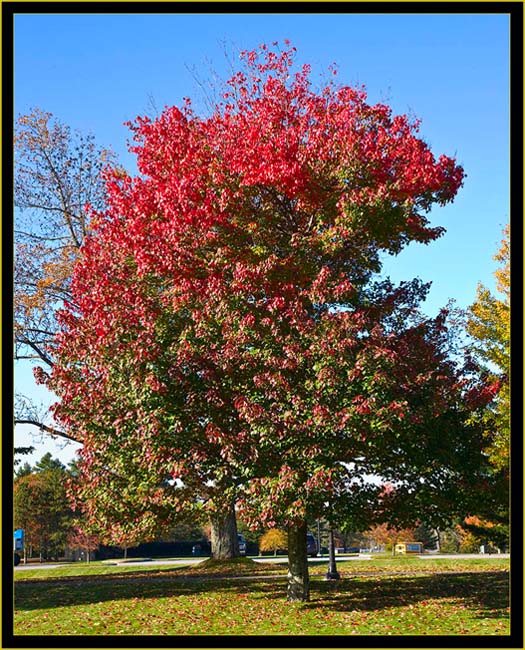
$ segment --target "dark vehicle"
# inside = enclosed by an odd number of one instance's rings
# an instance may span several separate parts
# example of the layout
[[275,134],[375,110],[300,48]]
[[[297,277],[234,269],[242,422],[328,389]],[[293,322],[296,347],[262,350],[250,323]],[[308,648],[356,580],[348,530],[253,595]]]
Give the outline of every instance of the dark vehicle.
[[195,544],[192,548],[192,555],[195,556],[199,556],[204,555],[204,550],[201,544]]
[[[211,545],[206,542],[199,542],[192,547],[192,556],[206,556],[211,554]],[[244,537],[242,534],[238,534],[238,540],[239,552],[241,556],[246,556],[246,542]]]
[[241,556],[246,556],[246,542],[244,537],[242,534],[238,534],[238,538],[239,552]]
[[307,555],[311,557],[316,557],[318,553],[318,549],[317,542],[313,534],[309,533],[308,532],[306,536],[307,548]]
[[192,548],[192,556],[211,556],[211,546],[209,542],[204,540],[201,540],[195,544]]

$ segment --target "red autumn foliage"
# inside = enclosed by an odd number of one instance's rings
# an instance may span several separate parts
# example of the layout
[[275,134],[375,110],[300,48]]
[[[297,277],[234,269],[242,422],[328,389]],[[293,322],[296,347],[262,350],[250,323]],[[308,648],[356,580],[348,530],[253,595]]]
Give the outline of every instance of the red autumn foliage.
[[[248,521],[272,525],[297,521],[323,511],[326,503],[368,528],[381,500],[379,489],[361,478],[374,472],[399,483],[389,505],[404,519],[439,515],[435,500],[450,509],[463,493],[458,477],[465,473],[473,479],[480,445],[476,431],[469,429],[462,399],[471,388],[447,356],[445,315],[425,320],[417,309],[428,288],[417,280],[395,287],[388,281],[374,281],[382,253],[397,253],[412,240],[428,244],[443,232],[440,227],[431,227],[425,213],[452,200],[462,183],[463,170],[451,157],[435,156],[419,136],[419,123],[394,115],[385,104],[368,105],[365,90],[329,84],[318,93],[311,88],[308,65],[294,71],[294,49],[278,52],[263,47],[260,52],[244,52],[245,68],[230,80],[222,101],[208,118],[196,116],[189,101],[181,108],[168,108],[158,119],[139,118],[131,125],[140,176],[134,178],[118,173],[107,177],[108,210],[93,215],[93,231],[76,266],[72,286],[76,306],[62,310],[56,365],[47,383],[60,397],[54,416],[84,441],[80,495],[92,519],[103,516],[104,522],[140,522],[145,532],[200,497],[212,512],[235,500]],[[412,511],[404,504],[409,493]]]

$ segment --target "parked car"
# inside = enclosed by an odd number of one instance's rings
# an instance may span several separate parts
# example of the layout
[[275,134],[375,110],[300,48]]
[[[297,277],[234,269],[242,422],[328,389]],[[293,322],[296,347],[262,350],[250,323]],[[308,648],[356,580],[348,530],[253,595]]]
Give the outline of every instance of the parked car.
[[238,539],[239,551],[241,556],[246,556],[246,542],[244,537],[242,534],[238,534]]
[[[199,542],[192,547],[192,556],[205,556],[211,554],[211,545],[207,542]],[[246,556],[246,542],[244,537],[242,534],[238,534],[238,539],[239,551],[241,556]]]
[[318,549],[317,542],[313,534],[309,533],[308,532],[306,536],[307,546],[307,555],[311,557],[316,557],[318,553]]
[[211,553],[211,545],[207,542],[199,542],[192,547],[192,556],[209,556]]

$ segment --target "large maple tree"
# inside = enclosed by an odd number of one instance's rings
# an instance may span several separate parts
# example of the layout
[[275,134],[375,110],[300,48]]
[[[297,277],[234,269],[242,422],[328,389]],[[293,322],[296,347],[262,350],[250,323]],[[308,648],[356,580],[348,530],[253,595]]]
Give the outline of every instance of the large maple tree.
[[[329,513],[331,523],[351,520],[356,529],[387,520],[400,525],[423,518],[440,519],[458,507],[477,474],[481,446],[479,432],[467,423],[469,412],[490,398],[490,390],[475,385],[447,356],[446,314],[425,320],[417,309],[428,288],[419,279],[396,286],[377,278],[382,253],[397,254],[408,242],[430,243],[444,231],[431,225],[426,215],[432,206],[451,202],[462,182],[463,170],[451,157],[434,155],[418,134],[419,122],[393,115],[388,105],[368,105],[365,90],[329,83],[319,91],[311,87],[309,66],[295,68],[295,50],[263,47],[243,54],[244,67],[228,81],[222,100],[209,117],[196,116],[188,99],[181,108],[167,108],[158,119],[139,118],[131,125],[140,176],[132,178],[120,172],[107,178],[108,210],[93,215],[92,232],[76,265],[72,288],[76,306],[63,310],[55,365],[51,375],[40,374],[60,398],[54,416],[83,441],[79,495],[91,514],[117,526],[130,521],[152,526],[198,500],[210,512],[213,548],[225,557],[236,551],[226,542],[235,530],[234,505],[251,524],[288,527],[289,600],[308,599],[305,517]],[[396,487],[388,492],[366,476],[379,476]]]

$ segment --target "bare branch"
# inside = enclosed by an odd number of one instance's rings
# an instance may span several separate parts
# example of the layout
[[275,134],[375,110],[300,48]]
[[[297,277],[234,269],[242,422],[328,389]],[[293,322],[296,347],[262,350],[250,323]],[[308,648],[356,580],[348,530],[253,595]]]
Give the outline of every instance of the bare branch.
[[24,424],[31,425],[37,427],[40,431],[44,432],[53,436],[62,437],[74,442],[82,442],[71,435],[66,433],[62,430],[57,429],[44,424],[38,421],[30,419],[16,419],[15,417],[14,424]]
[[41,360],[49,366],[53,367],[54,363],[50,356],[44,352],[38,344],[30,340],[26,337],[22,336],[17,336],[17,342],[21,344],[26,345],[35,351],[39,359]]

